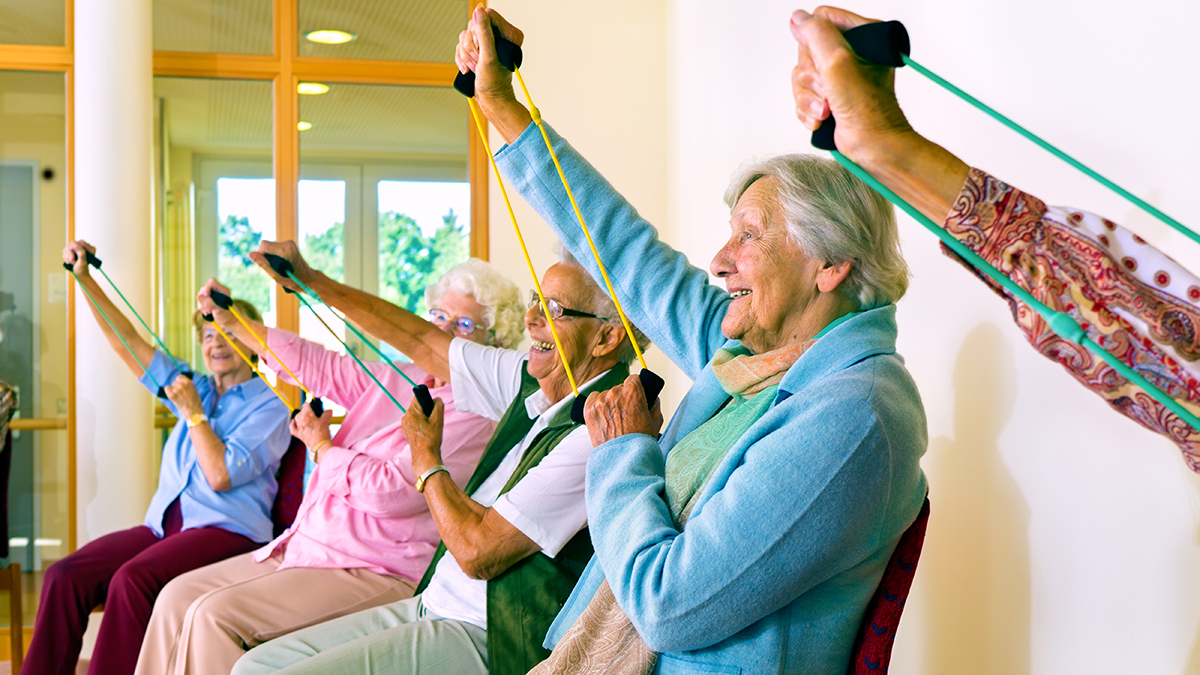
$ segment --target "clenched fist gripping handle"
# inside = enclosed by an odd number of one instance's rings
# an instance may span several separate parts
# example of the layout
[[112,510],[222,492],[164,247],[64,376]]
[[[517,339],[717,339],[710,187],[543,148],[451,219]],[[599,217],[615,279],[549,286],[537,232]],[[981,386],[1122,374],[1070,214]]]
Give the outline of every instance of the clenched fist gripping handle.
[[[897,68],[905,66],[904,57],[910,54],[910,43],[907,31],[899,21],[889,21],[864,24],[844,32],[843,37],[855,53],[862,59],[875,65],[888,66]],[[813,146],[823,150],[832,151],[837,149],[834,138],[836,124],[832,114],[812,134],[811,141]]]
[[[639,378],[645,393],[648,407],[652,409],[664,385],[664,380],[658,374],[646,369],[639,371]],[[584,408],[589,394],[582,394],[575,399],[572,405],[571,418],[576,423],[584,424]]]
[[[501,36],[498,30],[493,27],[493,32],[498,60],[506,69],[513,71],[521,66],[523,57],[521,47],[515,43]],[[475,82],[476,76],[474,72],[459,72],[453,83],[454,88],[469,98],[473,98],[475,94]]]

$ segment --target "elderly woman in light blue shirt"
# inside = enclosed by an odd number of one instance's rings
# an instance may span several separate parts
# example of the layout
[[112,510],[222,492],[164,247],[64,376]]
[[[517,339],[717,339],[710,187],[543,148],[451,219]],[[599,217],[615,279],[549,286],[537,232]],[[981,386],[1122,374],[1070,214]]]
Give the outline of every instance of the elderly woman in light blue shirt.
[[[231,345],[196,313],[193,318],[209,376],[184,376],[186,366],[146,343],[91,276],[85,254],[96,250],[84,241],[72,242],[62,253],[85,290],[96,302],[89,305],[110,346],[150,392],[159,395],[179,420],[164,446],[158,485],[142,525],[97,538],[51,566],[46,572],[38,614],[24,672],[74,674],[90,611],[103,602],[105,610],[88,673],[108,675],[132,675],[156,595],[169,580],[183,573],[251,550],[272,538],[271,509],[278,487],[274,476],[290,442],[288,410]],[[246,301],[234,300],[241,312],[258,319],[258,312]]]
[[[927,444],[925,417],[917,390],[896,350],[895,304],[908,286],[893,211],[884,200],[833,162],[801,154],[769,158],[743,166],[728,186],[731,236],[709,265],[726,288],[711,284],[708,274],[658,239],[656,232],[581,156],[547,126],[547,132],[628,316],[695,382],[662,435],[636,378],[589,400],[585,415],[594,447],[587,468],[587,511],[595,555],[545,640],[553,652],[533,673],[845,673],[860,620],[897,541],[919,512],[927,488],[918,461]],[[523,35],[493,11],[479,8],[460,38],[456,59],[461,70],[476,72],[476,102],[508,144],[497,153],[498,168],[596,277],[599,272],[539,130],[512,92],[511,74],[496,63],[493,30],[518,43]]]

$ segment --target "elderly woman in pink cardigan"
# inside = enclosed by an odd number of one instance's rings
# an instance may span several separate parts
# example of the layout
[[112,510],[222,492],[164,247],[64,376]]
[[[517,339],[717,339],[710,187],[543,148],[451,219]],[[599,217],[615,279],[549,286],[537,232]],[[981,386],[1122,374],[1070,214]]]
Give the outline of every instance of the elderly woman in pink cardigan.
[[[348,410],[337,435],[330,437],[331,411],[317,419],[305,405],[293,424],[293,432],[306,443],[317,464],[293,526],[262,549],[184,574],[167,585],[158,599],[138,662],[138,674],[228,673],[244,651],[275,637],[337,617],[410,597],[440,539],[423,496],[415,490],[408,442],[401,427],[402,414],[350,357],[286,332],[248,321],[249,329],[212,303],[209,290],[229,291],[211,280],[198,296],[202,310],[259,354],[265,364],[287,380],[286,372],[250,332],[254,331],[312,392]],[[483,261],[473,259],[452,269],[425,292],[430,314],[429,331],[443,331],[483,344],[510,348],[521,340],[523,312],[516,286]],[[451,387],[410,364],[397,364],[413,381],[429,385],[432,395],[446,401],[445,465],[460,487],[470,477],[495,427],[492,421],[455,410]],[[375,377],[407,407],[412,397],[410,385],[384,363],[367,363]],[[386,302],[342,285],[339,293],[367,296],[367,302]]]

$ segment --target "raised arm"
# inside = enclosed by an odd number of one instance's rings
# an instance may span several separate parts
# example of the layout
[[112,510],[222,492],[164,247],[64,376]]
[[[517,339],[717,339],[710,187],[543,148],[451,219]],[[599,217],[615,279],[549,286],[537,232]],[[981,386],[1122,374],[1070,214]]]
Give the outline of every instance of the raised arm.
[[811,14],[799,9],[791,16],[790,29],[798,44],[798,60],[791,76],[797,116],[808,129],[815,130],[831,115],[836,119],[835,141],[840,151],[935,222],[940,223],[945,220],[968,175],[968,166],[954,155],[914,131],[899,106],[894,89],[894,68],[867,64],[855,55],[841,35],[843,31],[874,21],[837,8],[820,7]]
[[298,279],[318,294],[324,302],[339,310],[352,322],[368,333],[388,343],[407,356],[421,369],[439,379],[450,380],[449,349],[452,337],[429,322],[402,308],[373,295],[333,280],[324,274],[309,267],[300,254],[295,241],[272,242],[263,240],[257,252],[252,252],[249,257],[277,282],[294,291],[303,292],[294,282],[277,274],[266,261],[264,254],[278,255],[290,262]]
[[[73,264],[73,270],[84,290],[95,300],[95,305],[89,301],[88,305],[96,321],[111,347],[136,377],[141,378],[155,356],[155,351],[152,345],[142,338],[128,319],[108,297],[90,273],[90,268],[86,259],[86,253],[95,253],[96,248],[83,240],[76,240],[63,249],[64,263]],[[122,343],[122,338],[134,354],[132,356]],[[105,320],[104,315],[112,322],[112,326]]]

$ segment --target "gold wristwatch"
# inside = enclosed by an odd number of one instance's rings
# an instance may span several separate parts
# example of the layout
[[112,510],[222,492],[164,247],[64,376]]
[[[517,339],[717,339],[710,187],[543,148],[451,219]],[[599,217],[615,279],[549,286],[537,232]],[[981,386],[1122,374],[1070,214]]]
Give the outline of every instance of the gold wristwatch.
[[201,412],[195,413],[188,418],[186,422],[189,429],[193,428],[199,424],[209,421],[209,418],[204,413]]

